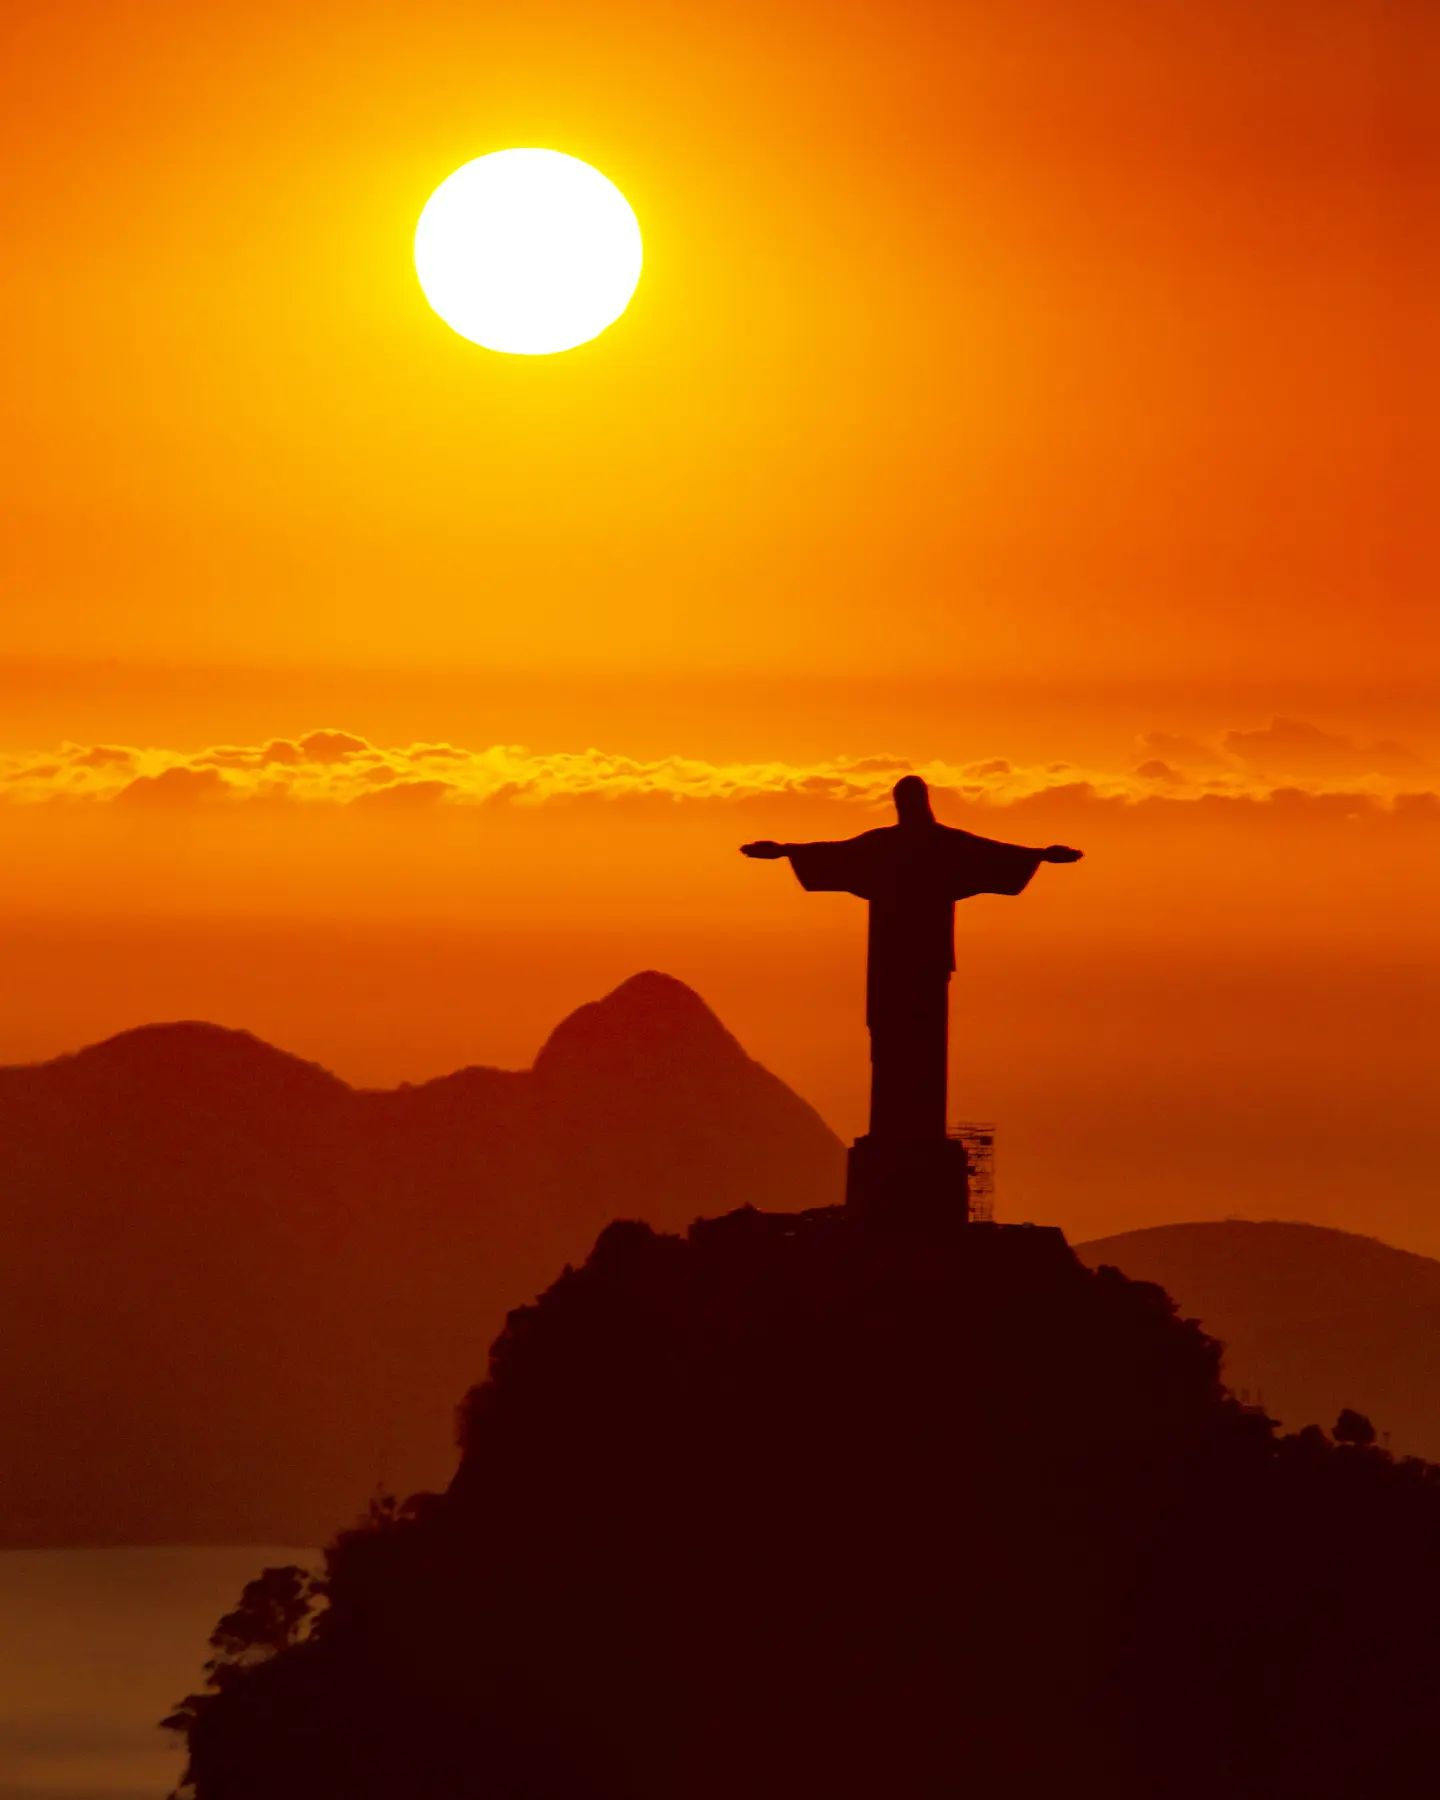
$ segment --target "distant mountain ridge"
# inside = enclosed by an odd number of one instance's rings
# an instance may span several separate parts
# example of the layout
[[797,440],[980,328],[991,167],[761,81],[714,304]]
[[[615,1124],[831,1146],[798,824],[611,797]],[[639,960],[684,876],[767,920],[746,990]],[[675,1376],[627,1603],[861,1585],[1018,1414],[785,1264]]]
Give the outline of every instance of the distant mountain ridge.
[[[447,1411],[481,1373],[505,1314],[582,1256],[613,1217],[643,1218],[666,1230],[746,1204],[776,1212],[834,1203],[843,1189],[843,1147],[810,1107],[750,1057],[698,995],[674,978],[646,971],[560,1021],[527,1071],[474,1067],[396,1090],[363,1090],[246,1032],[193,1021],[143,1026],[51,1061],[0,1070],[0,1544],[319,1541],[381,1485],[401,1490],[443,1484],[452,1467]],[[1440,1262],[1345,1232],[1277,1221],[1163,1225],[1078,1246],[1081,1258],[1160,1285],[1227,1345],[1226,1376],[1290,1425],[1332,1422],[1342,1405],[1368,1412],[1397,1448],[1440,1458]]]
[[480,1374],[507,1309],[526,1300],[617,1215],[673,1224],[748,1203],[775,1211],[828,1203],[842,1191],[843,1148],[812,1108],[750,1057],[696,993],[651,970],[561,1021],[526,1072],[473,1067],[411,1087],[364,1091],[245,1032],[194,1022],[144,1026],[46,1063],[0,1068],[0,1215],[7,1252],[0,1264],[0,1543],[313,1542],[363,1505],[377,1482],[403,1490],[445,1481],[452,1461],[445,1412]]
[[1290,1428],[1312,1421],[1329,1425],[1344,1405],[1368,1414],[1398,1450],[1440,1460],[1440,1261],[1337,1229],[1290,1222],[1230,1220],[1157,1226],[1077,1245],[1075,1253],[1092,1266],[1111,1263],[1132,1278],[1156,1282],[1168,1291],[1184,1316],[1194,1317],[1226,1346],[1225,1371],[1231,1387],[1247,1391]]

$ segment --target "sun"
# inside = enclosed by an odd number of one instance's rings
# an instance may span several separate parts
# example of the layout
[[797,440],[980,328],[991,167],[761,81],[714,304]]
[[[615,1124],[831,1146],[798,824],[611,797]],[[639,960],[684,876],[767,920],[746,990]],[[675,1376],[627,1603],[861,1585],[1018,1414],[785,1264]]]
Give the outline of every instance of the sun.
[[623,313],[639,281],[643,246],[637,219],[625,197],[609,179],[584,161],[551,149],[519,148],[494,152],[462,165],[434,190],[421,213],[415,233],[415,264],[420,285],[434,311],[461,336],[490,350],[531,357],[569,350],[598,336]]

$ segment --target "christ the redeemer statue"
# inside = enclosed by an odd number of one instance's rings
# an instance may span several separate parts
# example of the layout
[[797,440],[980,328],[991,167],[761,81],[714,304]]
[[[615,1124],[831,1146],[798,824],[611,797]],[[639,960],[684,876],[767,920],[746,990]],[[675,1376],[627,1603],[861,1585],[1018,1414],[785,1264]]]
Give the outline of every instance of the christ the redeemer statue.
[[954,908],[957,901],[982,893],[1019,895],[1042,862],[1075,863],[1083,853],[1060,845],[1034,849],[991,840],[939,824],[933,815],[926,782],[913,774],[898,781],[893,791],[898,823],[840,841],[789,845],[763,841],[742,846],[743,855],[766,859],[787,858],[802,886],[810,891],[845,891],[869,902],[866,1017],[871,1041],[872,1078],[869,1135],[851,1151],[851,1199],[869,1207],[892,1181],[944,1186],[954,1173],[959,1146],[948,1143],[947,1128],[948,988],[954,967]]

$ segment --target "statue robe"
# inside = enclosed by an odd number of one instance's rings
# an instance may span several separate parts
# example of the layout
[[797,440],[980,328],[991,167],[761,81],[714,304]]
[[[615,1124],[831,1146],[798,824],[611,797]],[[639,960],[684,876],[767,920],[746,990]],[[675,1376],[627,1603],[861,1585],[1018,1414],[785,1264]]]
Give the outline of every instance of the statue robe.
[[943,1138],[947,1127],[948,985],[954,967],[954,909],[956,901],[983,893],[1019,895],[1043,859],[1040,851],[991,840],[933,822],[878,828],[848,840],[792,846],[786,851],[797,878],[808,891],[845,891],[869,902],[866,1017],[871,1039],[872,1074],[870,1135],[883,1138]]

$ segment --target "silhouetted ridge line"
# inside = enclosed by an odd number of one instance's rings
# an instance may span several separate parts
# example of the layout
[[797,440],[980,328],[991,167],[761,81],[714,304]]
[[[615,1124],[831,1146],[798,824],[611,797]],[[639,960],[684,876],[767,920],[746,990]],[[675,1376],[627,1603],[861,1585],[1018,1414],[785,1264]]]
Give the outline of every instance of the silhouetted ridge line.
[[[672,1054],[678,1049],[690,1056],[708,1053],[752,1060],[703,999],[683,982],[657,971],[641,971],[598,1000],[582,1004],[554,1029],[537,1055],[532,1069],[594,1059]],[[354,1088],[322,1065],[276,1047],[249,1030],[196,1020],[154,1022],[132,1027],[92,1044],[32,1063],[0,1066],[0,1075],[77,1066],[87,1071],[163,1073],[188,1061],[192,1067],[263,1065],[310,1073],[337,1087],[360,1093],[414,1092],[427,1086],[477,1074],[486,1076],[526,1073],[474,1065],[424,1081],[400,1083],[396,1089]]]
[[1334,1416],[1341,1406],[1355,1406],[1382,1421],[1397,1448],[1440,1459],[1440,1262],[1360,1235],[1297,1222],[1224,1220],[1151,1227],[1078,1246],[1087,1263],[1114,1263],[1131,1275],[1163,1284],[1185,1314],[1193,1315],[1226,1343],[1226,1377],[1234,1387],[1263,1398],[1267,1410],[1291,1425]]
[[0,1066],[0,1074],[45,1069],[76,1069],[91,1075],[102,1073],[124,1076],[162,1075],[181,1065],[241,1068],[268,1065],[323,1078],[325,1082],[341,1088],[349,1086],[321,1065],[273,1046],[248,1030],[225,1027],[202,1021],[188,1020],[152,1023],[128,1029],[96,1043],[38,1063]]
[[[812,1108],[746,1055],[702,1001],[680,983],[654,973],[625,984],[553,1034],[543,1070],[469,1069],[409,1088],[363,1091],[246,1033],[193,1022],[145,1027],[50,1062],[0,1070],[0,1392],[7,1440],[28,1446],[6,1469],[0,1544],[319,1542],[343,1516],[359,1516],[379,1477],[408,1489],[443,1482],[452,1461],[451,1403],[474,1378],[508,1305],[584,1254],[606,1221],[636,1212],[672,1226],[749,1201],[773,1208],[830,1201],[843,1182],[841,1146]],[[85,1480],[75,1480],[76,1443],[83,1441]]]
[[652,970],[633,976],[603,998],[574,1010],[551,1034],[534,1061],[535,1073],[547,1077],[600,1063],[640,1066],[671,1056],[681,1048],[691,1057],[701,1054],[729,1060],[750,1060],[740,1045],[698,994],[681,982]]
[[1176,1255],[1219,1272],[1230,1268],[1271,1293],[1272,1303],[1280,1300],[1273,1286],[1279,1270],[1286,1270],[1286,1286],[1312,1291],[1317,1278],[1326,1284],[1326,1302],[1351,1297],[1357,1271],[1404,1284],[1412,1297],[1440,1300],[1440,1260],[1388,1244],[1370,1235],[1301,1221],[1230,1219],[1159,1224],[1091,1241],[1076,1248],[1092,1263],[1107,1257]]

